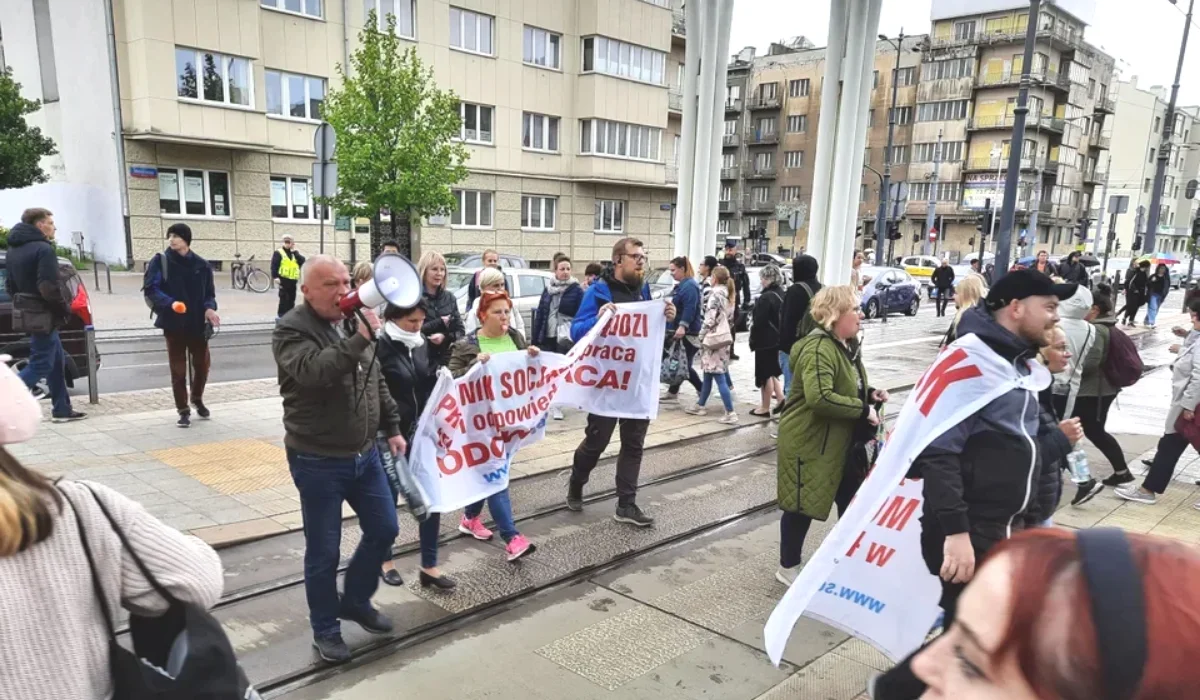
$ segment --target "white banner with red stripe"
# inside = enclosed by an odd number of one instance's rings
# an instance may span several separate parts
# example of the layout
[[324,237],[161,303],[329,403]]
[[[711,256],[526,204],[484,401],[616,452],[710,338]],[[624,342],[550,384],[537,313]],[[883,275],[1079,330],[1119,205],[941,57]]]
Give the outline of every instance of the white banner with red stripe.
[[940,583],[924,564],[920,543],[920,518],[923,501],[921,481],[904,478],[915,460],[933,440],[1004,394],[1019,388],[1035,393],[1050,385],[1050,373],[1038,363],[1030,362],[1030,374],[1024,376],[971,333],[944,349],[909,395],[875,465],[846,512],[801,571],[768,619],[763,635],[770,659],[778,666],[793,627],[801,615],[820,620],[864,640],[897,661],[919,647],[939,615]]

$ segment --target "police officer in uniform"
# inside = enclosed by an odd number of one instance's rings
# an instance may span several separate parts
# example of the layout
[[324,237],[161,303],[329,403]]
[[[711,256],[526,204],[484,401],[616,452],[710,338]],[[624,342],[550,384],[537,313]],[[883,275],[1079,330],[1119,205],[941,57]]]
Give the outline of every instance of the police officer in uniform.
[[279,289],[279,302],[277,312],[277,320],[293,308],[295,304],[298,282],[300,275],[300,269],[306,259],[295,248],[294,238],[290,235],[284,235],[282,239],[282,247],[274,253],[271,263],[271,275]]

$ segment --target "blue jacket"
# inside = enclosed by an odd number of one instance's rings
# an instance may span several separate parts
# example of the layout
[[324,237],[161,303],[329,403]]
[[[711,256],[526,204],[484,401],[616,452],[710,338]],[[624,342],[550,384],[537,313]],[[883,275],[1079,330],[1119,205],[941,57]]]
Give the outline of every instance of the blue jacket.
[[[608,279],[598,279],[585,292],[578,311],[575,315],[571,328],[571,337],[573,341],[577,341],[585,336],[597,323],[599,309],[609,303],[613,303],[613,294],[610,288]],[[649,301],[651,297],[649,284],[645,283],[641,291],[641,301]]]
[[[155,327],[168,331],[184,332],[195,335],[203,335],[206,310],[217,310],[213,273],[207,261],[190,250],[186,256],[182,256],[172,250],[168,250],[163,253],[155,255],[148,264],[144,279],[143,292],[156,317]],[[171,308],[175,301],[182,301],[187,307],[185,313],[179,315]],[[168,266],[167,275],[164,279],[162,265],[165,257]]]
[[[534,315],[531,342],[543,350],[554,352],[559,352],[555,329],[547,329],[547,322],[550,312],[552,300],[551,290],[547,287],[542,294]],[[582,287],[577,283],[573,283],[564,290],[559,304],[558,313],[560,317],[572,318],[577,314],[584,295]]]
[[701,294],[698,282],[692,278],[687,278],[678,283],[674,291],[672,300],[677,310],[677,315],[674,321],[668,321],[666,329],[668,334],[674,333],[679,324],[684,324],[686,335],[698,335],[702,319],[701,308]]

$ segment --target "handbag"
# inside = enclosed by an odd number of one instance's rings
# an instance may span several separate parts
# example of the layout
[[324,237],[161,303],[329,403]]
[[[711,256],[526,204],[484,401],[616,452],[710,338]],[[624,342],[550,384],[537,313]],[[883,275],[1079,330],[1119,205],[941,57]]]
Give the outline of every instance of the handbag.
[[1174,425],[1174,431],[1182,436],[1195,448],[1200,449],[1200,413],[1194,412],[1192,420],[1186,420],[1181,413],[1177,418]]
[[55,330],[54,315],[47,303],[38,294],[18,293],[13,295],[12,318],[12,327],[15,332],[34,334],[46,334]]
[[733,340],[728,318],[728,312],[722,311],[720,315],[717,323],[712,330],[704,334],[702,341],[702,348],[711,351],[719,350],[733,345]]
[[81,484],[89,490],[128,554],[151,586],[168,604],[168,610],[161,616],[152,618],[131,614],[129,626],[134,650],[128,650],[118,642],[113,622],[113,616],[96,570],[93,554],[78,510],[65,492],[60,491],[75,513],[81,541],[91,574],[93,586],[107,628],[109,640],[109,663],[113,687],[112,700],[262,700],[237,662],[232,646],[220,624],[210,612],[198,605],[180,601],[165,590],[145,565],[105,506],[87,484]]
[[880,438],[884,423],[882,413],[883,403],[875,403],[874,406],[880,418],[880,425],[871,425],[867,419],[863,418],[856,421],[852,436],[852,440],[847,460],[846,467],[860,482],[865,479],[874,465],[879,454],[882,442]]
[[660,383],[673,387],[681,384],[688,379],[690,366],[688,362],[686,350],[682,340],[672,340],[663,358],[660,371]]

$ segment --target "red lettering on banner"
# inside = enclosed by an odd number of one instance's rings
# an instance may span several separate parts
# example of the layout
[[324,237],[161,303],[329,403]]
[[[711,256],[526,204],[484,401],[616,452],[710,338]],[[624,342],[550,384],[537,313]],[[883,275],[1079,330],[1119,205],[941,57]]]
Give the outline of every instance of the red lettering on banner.
[[639,314],[627,313],[617,315],[611,318],[606,324],[600,335],[602,337],[616,336],[642,338],[649,337],[648,322],[647,314]]
[[881,545],[871,543],[866,557],[867,563],[874,563],[881,568],[885,566],[890,559],[895,553],[895,549]]
[[437,412],[448,412],[443,421],[458,431],[466,433],[466,424],[458,403],[452,395],[447,394],[438,405]]
[[940,357],[924,378],[917,390],[917,398],[920,402],[919,409],[923,415],[928,416],[934,406],[947,387],[954,383],[982,376],[982,372],[977,365],[970,365],[954,367],[968,358],[967,352],[962,348],[957,348],[950,354]]
[[916,510],[920,502],[916,499],[909,499],[902,496],[896,496],[881,509],[874,521],[881,527],[898,531],[902,531]]
[[865,531],[860,533],[846,554],[847,557],[852,557],[856,551],[860,548],[862,541],[865,535]]

